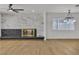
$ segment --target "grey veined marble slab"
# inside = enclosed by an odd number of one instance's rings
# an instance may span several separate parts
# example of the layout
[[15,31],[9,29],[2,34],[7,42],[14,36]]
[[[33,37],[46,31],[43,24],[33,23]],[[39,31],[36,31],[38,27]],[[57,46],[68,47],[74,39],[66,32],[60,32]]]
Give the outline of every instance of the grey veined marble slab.
[[1,32],[1,37],[8,38],[20,38],[21,36],[21,29],[2,29]]

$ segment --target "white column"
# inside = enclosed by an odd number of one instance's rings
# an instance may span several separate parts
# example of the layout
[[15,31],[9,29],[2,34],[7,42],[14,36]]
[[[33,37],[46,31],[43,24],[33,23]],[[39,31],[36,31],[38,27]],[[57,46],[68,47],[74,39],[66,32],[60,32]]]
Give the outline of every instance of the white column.
[[1,13],[0,15],[0,39],[1,37]]
[[45,10],[43,15],[44,19],[44,40],[46,40],[46,14]]

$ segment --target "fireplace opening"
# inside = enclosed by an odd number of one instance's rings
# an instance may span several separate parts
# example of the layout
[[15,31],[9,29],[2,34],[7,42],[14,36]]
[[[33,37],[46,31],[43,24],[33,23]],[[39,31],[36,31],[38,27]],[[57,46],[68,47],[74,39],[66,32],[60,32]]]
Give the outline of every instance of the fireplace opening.
[[21,32],[21,36],[24,37],[36,37],[37,36],[37,32],[36,29],[22,29]]

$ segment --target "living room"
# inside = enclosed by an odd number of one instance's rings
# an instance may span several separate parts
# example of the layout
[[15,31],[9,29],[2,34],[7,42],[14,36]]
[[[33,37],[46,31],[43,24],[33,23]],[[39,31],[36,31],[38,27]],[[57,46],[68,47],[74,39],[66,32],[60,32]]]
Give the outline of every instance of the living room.
[[79,23],[78,18],[79,20],[79,4],[0,4],[0,39],[1,37],[0,44],[1,42],[0,48],[1,46],[0,51],[1,49],[0,54],[3,55],[59,55],[63,54],[61,55],[67,55],[65,54],[69,55],[73,54],[78,55],[79,53],[78,49],[79,50],[78,46],[79,42],[79,29],[78,27]]

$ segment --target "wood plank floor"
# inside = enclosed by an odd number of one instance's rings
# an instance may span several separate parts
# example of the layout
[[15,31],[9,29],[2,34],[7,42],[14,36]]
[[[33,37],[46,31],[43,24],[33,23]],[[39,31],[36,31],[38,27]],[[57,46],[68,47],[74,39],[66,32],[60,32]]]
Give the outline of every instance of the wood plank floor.
[[39,40],[0,40],[0,55],[79,55],[79,40],[74,40],[76,39],[72,40],[45,40],[47,41]]

